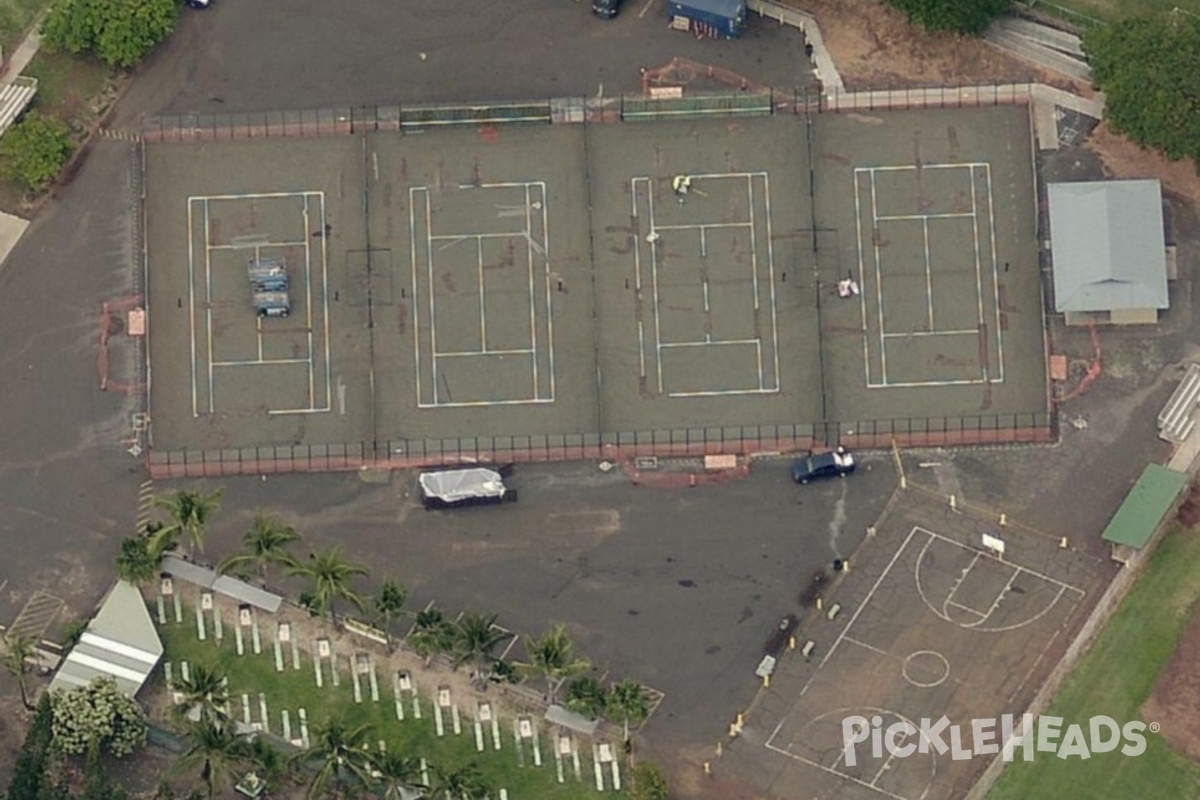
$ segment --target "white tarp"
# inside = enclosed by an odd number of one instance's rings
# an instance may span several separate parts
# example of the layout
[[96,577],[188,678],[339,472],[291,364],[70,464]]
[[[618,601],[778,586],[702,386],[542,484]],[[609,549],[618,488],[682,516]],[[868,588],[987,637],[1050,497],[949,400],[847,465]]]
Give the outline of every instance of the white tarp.
[[435,497],[447,503],[473,498],[493,497],[498,498],[505,494],[505,489],[501,475],[493,470],[482,468],[423,473],[419,477],[420,486],[426,496]]

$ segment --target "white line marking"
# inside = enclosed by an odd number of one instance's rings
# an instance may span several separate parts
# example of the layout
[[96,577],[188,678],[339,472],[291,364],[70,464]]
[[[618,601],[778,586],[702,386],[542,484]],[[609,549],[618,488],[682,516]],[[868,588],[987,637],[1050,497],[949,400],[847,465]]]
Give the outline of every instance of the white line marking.
[[999,383],[1004,381],[1004,366],[1003,333],[1001,326],[1001,312],[999,300],[999,279],[998,260],[996,250],[996,231],[994,201],[990,164],[985,165],[989,210],[989,236],[991,247],[993,282],[993,299],[995,315],[995,325],[997,348],[998,377],[993,381]]
[[884,339],[897,338],[927,337],[932,336],[973,336],[977,337],[979,333],[978,329],[965,329],[963,330],[943,330],[899,332],[888,333],[884,334]]
[[198,400],[197,349],[197,341],[195,303],[195,251],[196,245],[194,237],[193,218],[193,201],[190,197],[187,204],[188,256],[188,306],[190,333],[192,410],[194,418],[199,417]]
[[936,330],[936,326],[934,320],[934,314],[932,288],[932,274],[931,253],[929,245],[929,229],[928,220],[922,220],[924,254],[926,279],[927,299],[927,318],[928,330],[931,332]]
[[212,276],[211,251],[207,245],[211,238],[210,233],[210,201],[206,198],[204,202],[204,227],[206,247],[205,252],[206,314],[206,327],[208,374],[208,414],[215,413],[213,360],[214,356],[213,339],[212,304],[213,300],[212,289]]
[[878,229],[878,215],[877,194],[874,169],[870,172],[871,180],[872,246],[874,256],[877,303],[877,311],[879,327],[879,338],[881,373],[881,381],[886,386],[887,380],[886,345],[883,335],[885,331],[882,280],[881,254],[876,233]]
[[646,14],[654,4],[657,0],[647,0],[643,7],[638,15],[639,19],[644,18]]

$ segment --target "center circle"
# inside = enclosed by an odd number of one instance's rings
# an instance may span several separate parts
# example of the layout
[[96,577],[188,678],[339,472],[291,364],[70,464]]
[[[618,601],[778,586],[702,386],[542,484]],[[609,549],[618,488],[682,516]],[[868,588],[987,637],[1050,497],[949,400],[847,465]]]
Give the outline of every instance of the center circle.
[[921,650],[912,653],[904,659],[902,666],[902,675],[910,683],[919,688],[932,688],[938,686],[948,678],[950,671],[950,666],[947,659],[941,654],[935,651],[927,650]]

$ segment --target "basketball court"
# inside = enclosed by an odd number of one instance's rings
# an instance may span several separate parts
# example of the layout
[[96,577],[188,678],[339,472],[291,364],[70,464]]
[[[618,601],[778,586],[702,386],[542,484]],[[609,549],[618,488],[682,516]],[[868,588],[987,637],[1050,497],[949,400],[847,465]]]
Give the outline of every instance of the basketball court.
[[[894,723],[936,723],[942,716],[968,733],[962,744],[970,751],[971,720],[1022,714],[1101,588],[1100,569],[1092,557],[1067,549],[1039,533],[1001,529],[992,521],[929,506],[908,494],[861,552],[850,575],[827,598],[841,612],[822,616],[802,635],[816,642],[810,661],[794,653],[785,654],[768,695],[747,722],[760,731],[768,759],[755,759],[755,770],[774,764],[764,773],[774,794],[793,797],[792,787],[807,786],[810,792],[838,798],[909,800],[947,800],[962,796],[989,759],[986,755],[963,760],[931,747],[900,758],[884,749],[874,753],[869,742],[858,744],[848,758],[843,720],[859,715],[885,730]],[[753,744],[737,744],[739,756],[753,758]]]

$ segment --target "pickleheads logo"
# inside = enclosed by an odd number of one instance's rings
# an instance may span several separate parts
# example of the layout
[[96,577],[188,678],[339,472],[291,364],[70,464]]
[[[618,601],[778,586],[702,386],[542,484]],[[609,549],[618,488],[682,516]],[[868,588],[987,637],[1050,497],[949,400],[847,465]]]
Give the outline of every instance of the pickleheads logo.
[[1061,759],[1075,758],[1088,759],[1093,755],[1117,750],[1129,757],[1141,755],[1146,749],[1145,731],[1157,733],[1159,725],[1134,720],[1121,725],[1109,716],[1093,716],[1085,723],[1064,725],[1064,718],[1055,716],[1024,714],[1019,716],[1009,715],[988,719],[973,719],[966,727],[951,723],[945,715],[934,721],[923,717],[918,725],[904,719],[884,727],[882,717],[848,716],[842,722],[845,766],[855,766],[868,749],[872,758],[903,758],[918,753],[949,754],[954,761],[1002,753],[1005,761],[1013,761],[1019,751],[1025,761],[1032,761],[1036,753],[1052,753]]

